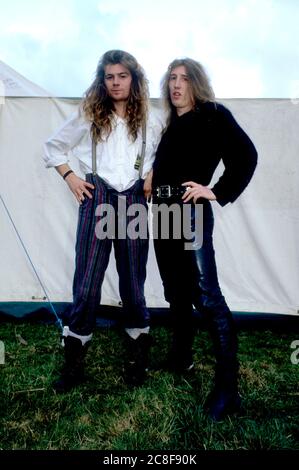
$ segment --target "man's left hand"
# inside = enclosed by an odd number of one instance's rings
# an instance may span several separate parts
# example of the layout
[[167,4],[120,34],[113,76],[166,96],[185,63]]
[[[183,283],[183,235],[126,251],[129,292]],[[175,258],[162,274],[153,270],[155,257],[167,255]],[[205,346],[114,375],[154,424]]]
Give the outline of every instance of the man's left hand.
[[153,174],[152,169],[148,174],[144,181],[144,187],[143,185],[144,195],[147,201],[150,201],[151,197],[152,189],[152,178]]
[[188,187],[187,191],[183,194],[182,198],[184,202],[185,203],[191,200],[192,198],[194,203],[200,198],[211,200],[211,201],[216,200],[216,197],[212,190],[206,186],[196,183],[192,181],[188,181],[183,183],[182,186],[186,186]]

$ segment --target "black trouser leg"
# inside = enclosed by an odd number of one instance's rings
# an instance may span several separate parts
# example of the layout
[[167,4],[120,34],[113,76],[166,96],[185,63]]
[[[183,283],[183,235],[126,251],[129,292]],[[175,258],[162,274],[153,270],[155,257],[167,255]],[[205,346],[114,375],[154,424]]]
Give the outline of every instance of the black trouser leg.
[[198,309],[202,311],[206,318],[214,347],[216,361],[215,376],[215,386],[213,391],[208,400],[208,405],[210,416],[217,421],[230,412],[238,408],[240,404],[240,399],[237,391],[238,371],[237,348],[237,337],[232,316],[219,287],[212,236],[213,228],[213,216],[210,204],[205,204],[204,208],[203,233],[203,241],[202,245],[199,249],[189,252],[192,262],[195,282],[193,286],[194,298],[194,303]]
[[191,367],[193,363],[192,345],[195,333],[195,326],[193,320],[193,314],[191,284],[189,276],[190,272],[190,267],[186,263],[183,240],[173,239],[168,240],[162,239],[155,239],[154,244],[156,255],[158,265],[164,288],[165,299],[170,303],[170,321],[172,332],[172,344],[168,359],[162,363],[167,368],[179,372],[183,372]]
[[172,307],[176,317],[174,330],[177,335],[177,342],[187,344],[194,328],[190,320],[190,308],[192,304],[206,316],[214,346],[216,360],[215,379],[215,386],[208,402],[210,416],[214,419],[219,420],[226,414],[239,406],[240,400],[237,390],[237,375],[238,371],[237,352],[237,338],[233,323],[232,316],[219,287],[213,244],[213,233],[214,219],[210,201],[205,201],[202,206],[201,220],[202,226],[198,226],[198,214],[194,205],[191,208],[189,224],[194,235],[192,249],[186,249],[185,240],[182,238],[178,240],[167,240],[159,239],[155,240],[155,248],[158,265],[164,287],[165,297]]
[[171,303],[170,306],[172,330],[172,344],[168,360],[170,368],[178,372],[183,372],[193,368],[193,350],[192,350],[195,333],[195,327],[193,319],[193,309],[192,304],[188,304],[185,302],[179,302],[175,303]]

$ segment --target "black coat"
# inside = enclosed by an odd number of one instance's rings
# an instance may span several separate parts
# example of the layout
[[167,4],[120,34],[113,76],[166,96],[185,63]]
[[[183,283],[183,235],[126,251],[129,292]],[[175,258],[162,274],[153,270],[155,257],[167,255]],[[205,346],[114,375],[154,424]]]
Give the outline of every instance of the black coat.
[[180,116],[175,116],[163,135],[157,150],[156,157],[153,168],[154,172],[153,183],[154,187],[165,184],[180,185],[184,182],[191,181],[207,186],[210,182],[217,166],[222,158],[225,168],[222,175],[212,189],[219,203],[223,206],[229,202],[235,201],[248,184],[254,172],[257,162],[257,153],[252,141],[236,121],[230,111],[221,104],[209,102],[201,104],[196,110],[188,112]]

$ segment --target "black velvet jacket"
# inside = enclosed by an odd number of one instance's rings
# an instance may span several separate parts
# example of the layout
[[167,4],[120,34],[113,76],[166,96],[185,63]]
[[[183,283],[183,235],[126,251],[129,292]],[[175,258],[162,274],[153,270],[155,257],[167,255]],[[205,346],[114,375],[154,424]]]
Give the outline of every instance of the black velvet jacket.
[[180,116],[175,116],[164,134],[158,147],[154,164],[153,187],[161,185],[180,185],[184,182],[191,181],[207,186],[210,182],[218,163],[222,158],[225,168],[224,172],[212,189],[219,203],[223,206],[229,202],[235,201],[248,184],[254,172],[257,162],[257,152],[251,140],[238,124],[229,110],[221,104],[209,102],[201,104],[196,110],[188,112]]

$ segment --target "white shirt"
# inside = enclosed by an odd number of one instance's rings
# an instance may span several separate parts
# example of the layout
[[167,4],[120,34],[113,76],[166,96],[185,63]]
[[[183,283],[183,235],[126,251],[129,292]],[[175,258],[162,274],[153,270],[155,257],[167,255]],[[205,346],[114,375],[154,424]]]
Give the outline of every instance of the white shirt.
[[[129,137],[126,123],[124,119],[114,114],[112,122],[112,130],[108,138],[104,136],[103,140],[97,144],[96,156],[97,164],[97,172],[100,177],[113,188],[120,192],[130,188],[139,178],[139,171],[134,168],[138,153],[141,156],[142,142],[142,133],[140,128],[137,138],[135,142]],[[90,124],[79,111],[79,109],[69,117],[56,133],[47,140],[44,145],[44,159],[47,167],[55,167],[69,162],[68,154],[71,150],[73,155],[79,159],[80,167],[84,174],[92,172],[92,142],[90,132]],[[146,132],[146,146],[142,177],[145,178],[147,173],[151,170],[155,155],[156,150],[161,137],[163,126],[162,118],[151,110],[147,121]]]

